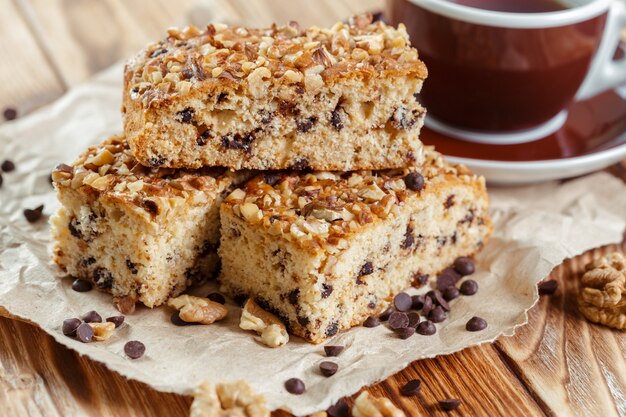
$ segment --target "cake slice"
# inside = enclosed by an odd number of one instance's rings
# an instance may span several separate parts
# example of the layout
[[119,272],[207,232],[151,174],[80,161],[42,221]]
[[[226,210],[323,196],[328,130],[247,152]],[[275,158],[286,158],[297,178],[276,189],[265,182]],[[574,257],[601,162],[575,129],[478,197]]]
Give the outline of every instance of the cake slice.
[[424,165],[419,171],[414,167],[394,170],[335,173],[324,172],[302,173],[266,173],[256,177],[227,197],[221,207],[221,244],[219,249],[222,265],[220,279],[222,290],[231,295],[252,297],[263,307],[279,316],[293,333],[317,344],[341,330],[361,324],[366,318],[383,310],[395,294],[410,286],[423,284],[425,275],[432,276],[449,266],[457,257],[472,255],[484,244],[491,232],[487,195],[484,178],[473,175],[466,167],[447,164],[437,152],[428,149]]
[[123,102],[124,128],[134,154],[142,164],[152,167],[179,167],[224,166],[229,168],[344,170],[398,168],[421,160],[421,147],[418,134],[426,112],[416,98],[428,71],[411,46],[405,28],[401,24],[397,29],[380,22],[372,23],[369,15],[354,17],[348,24],[338,23],[330,29],[314,27],[303,29],[293,22],[286,26],[257,29],[211,24],[205,30],[190,26],[183,30],[170,30],[167,38],[144,49],[126,64]]
[[216,249],[219,244],[219,205],[242,174],[235,174],[222,168],[191,171],[144,167],[133,158],[126,140],[120,136],[113,136],[97,146],[91,147],[71,166],[62,164],[55,169],[52,176],[61,206],[51,220],[55,262],[71,276],[92,281],[98,288],[111,292],[113,296],[128,303],[141,302],[150,308],[159,305],[191,284],[217,273],[219,262]]

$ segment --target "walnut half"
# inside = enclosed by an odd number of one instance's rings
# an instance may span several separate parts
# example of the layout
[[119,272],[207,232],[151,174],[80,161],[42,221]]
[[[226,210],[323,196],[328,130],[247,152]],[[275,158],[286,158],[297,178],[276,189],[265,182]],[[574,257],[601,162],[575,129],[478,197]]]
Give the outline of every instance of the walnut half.
[[406,417],[405,413],[398,409],[388,398],[379,398],[371,396],[368,392],[362,392],[356,399],[353,405],[352,412],[352,417]]
[[194,398],[190,411],[190,417],[269,417],[270,413],[265,404],[264,396],[255,394],[247,383],[240,381],[219,384],[216,386],[206,381],[204,381],[196,387],[193,394]]
[[248,299],[243,308],[240,323],[240,328],[244,330],[255,330],[261,337],[262,342],[269,347],[277,347],[285,344],[289,341],[289,336],[283,323],[274,315],[264,310],[252,299]]
[[182,295],[168,300],[168,306],[177,309],[181,320],[192,323],[210,324],[223,319],[227,316],[228,310],[221,304],[204,298],[188,295]]
[[578,297],[579,310],[590,321],[626,331],[626,258],[621,254],[616,252],[597,259],[586,267],[587,271],[583,276],[581,282],[581,290]]

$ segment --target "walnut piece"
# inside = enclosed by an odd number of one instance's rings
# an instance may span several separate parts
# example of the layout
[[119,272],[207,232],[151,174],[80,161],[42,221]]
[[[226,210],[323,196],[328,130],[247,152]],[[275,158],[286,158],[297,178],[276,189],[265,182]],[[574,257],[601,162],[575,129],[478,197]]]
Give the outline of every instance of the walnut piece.
[[246,382],[240,381],[219,384],[216,386],[206,381],[204,381],[196,387],[193,394],[194,398],[190,411],[190,417],[269,417],[270,413],[265,404],[264,396],[255,394]]
[[248,299],[243,308],[240,323],[240,328],[244,330],[255,330],[261,337],[261,341],[266,345],[270,347],[277,347],[285,344],[289,341],[289,336],[283,323],[274,315],[264,310],[252,299]]
[[579,310],[590,321],[626,331],[626,258],[622,254],[615,252],[595,260],[586,267],[587,271],[583,276],[581,282],[581,290],[578,297]]
[[204,298],[188,295],[182,295],[168,300],[168,306],[169,306],[178,310],[180,319],[186,322],[205,324],[210,324],[223,319],[227,316],[228,310],[221,304]]
[[88,323],[92,328],[94,333],[93,338],[96,341],[103,341],[108,339],[112,334],[115,329],[115,324],[111,322],[103,322],[99,323]]
[[352,412],[352,417],[406,417],[405,413],[398,409],[388,398],[379,398],[371,396],[368,392],[362,392],[356,399],[353,405]]

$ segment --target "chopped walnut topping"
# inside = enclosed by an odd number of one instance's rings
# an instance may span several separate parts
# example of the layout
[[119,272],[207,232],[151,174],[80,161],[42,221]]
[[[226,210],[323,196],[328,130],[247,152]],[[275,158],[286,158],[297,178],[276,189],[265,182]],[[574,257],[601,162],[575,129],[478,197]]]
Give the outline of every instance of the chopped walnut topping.
[[111,322],[105,322],[97,323],[87,323],[92,327],[94,335],[93,334],[93,339],[97,341],[103,341],[109,339],[115,329],[115,324]]
[[170,307],[174,308],[179,311],[179,316],[181,320],[191,323],[210,324],[223,319],[227,316],[228,311],[224,305],[207,299],[189,295],[183,295],[169,299],[167,303]]
[[240,321],[240,327],[244,330],[254,330],[260,335],[263,343],[270,347],[277,347],[288,343],[289,337],[284,324],[274,315],[260,308],[254,300],[250,299],[245,302]]
[[583,276],[581,282],[581,291],[578,298],[579,309],[584,316],[591,321],[622,330],[626,330],[626,258],[620,253],[615,252],[603,257],[598,258],[586,267],[587,271]]
[[264,396],[254,393],[249,385],[243,381],[239,381],[227,383],[221,383],[216,386],[205,380],[196,387],[193,394],[194,398],[190,411],[190,417],[270,417],[270,412],[266,406]]
[[405,413],[396,407],[389,399],[373,397],[372,395],[365,391],[358,396],[354,402],[352,410],[352,417],[405,417]]

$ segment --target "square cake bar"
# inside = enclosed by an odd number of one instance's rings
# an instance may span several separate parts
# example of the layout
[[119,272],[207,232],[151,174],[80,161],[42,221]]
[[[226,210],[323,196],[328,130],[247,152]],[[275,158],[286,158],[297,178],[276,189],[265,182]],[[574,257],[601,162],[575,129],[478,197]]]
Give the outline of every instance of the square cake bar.
[[142,164],[152,167],[178,167],[224,166],[229,168],[343,170],[398,168],[421,160],[421,143],[418,136],[426,112],[416,97],[428,72],[411,46],[404,25],[394,28],[379,22],[372,23],[370,15],[353,17],[348,24],[338,23],[328,30],[315,27],[301,29],[295,21],[285,26],[258,29],[211,24],[205,30],[190,26],[183,30],[170,30],[167,38],[146,48],[126,64],[123,106],[125,132],[135,156]]
[[490,235],[492,226],[488,213],[488,200],[484,178],[473,175],[466,167],[446,164],[439,154],[428,149],[424,166],[392,170],[337,173],[323,172],[301,173],[290,172],[261,174],[227,197],[221,207],[222,236],[219,251],[222,262],[220,280],[223,291],[233,296],[249,296],[282,319],[292,333],[316,344],[342,330],[361,324],[366,318],[383,310],[395,294],[418,282],[426,274],[433,276],[451,264],[456,257],[473,255]]
[[242,174],[236,174],[221,168],[192,171],[144,167],[135,160],[125,139],[115,135],[97,146],[90,147],[73,165],[59,165],[51,175],[62,206],[51,219],[54,248],[54,261],[71,276],[92,281],[100,289],[111,292],[115,298],[141,302],[149,307],[157,306],[181,292],[189,285],[217,273],[219,261],[216,251],[219,241],[219,205]]

